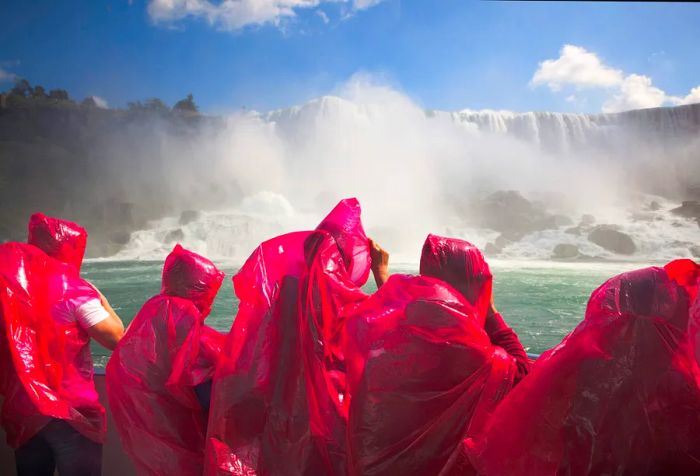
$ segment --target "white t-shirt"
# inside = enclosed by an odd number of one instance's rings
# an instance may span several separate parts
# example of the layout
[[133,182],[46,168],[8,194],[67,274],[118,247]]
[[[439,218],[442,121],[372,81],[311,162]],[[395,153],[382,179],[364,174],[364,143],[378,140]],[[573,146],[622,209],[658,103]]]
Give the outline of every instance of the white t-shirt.
[[103,306],[100,300],[96,298],[80,299],[75,298],[62,301],[55,304],[52,309],[52,315],[54,319],[65,323],[76,322],[85,329],[89,328],[108,318],[109,313]]

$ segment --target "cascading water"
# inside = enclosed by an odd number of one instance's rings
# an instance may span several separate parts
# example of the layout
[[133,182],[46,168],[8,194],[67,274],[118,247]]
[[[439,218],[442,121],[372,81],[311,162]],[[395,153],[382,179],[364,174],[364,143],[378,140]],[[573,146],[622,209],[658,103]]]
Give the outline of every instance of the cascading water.
[[[177,162],[185,175],[239,190],[242,200],[205,209],[187,224],[172,216],[151,223],[148,229],[133,233],[130,242],[115,258],[162,258],[175,240],[209,256],[241,261],[263,240],[288,231],[313,227],[340,197],[357,196],[362,203],[367,231],[388,247],[400,261],[416,262],[423,237],[429,232],[460,236],[483,246],[498,239],[500,232],[483,225],[474,215],[472,203],[497,190],[516,190],[530,200],[540,202],[543,210],[570,218],[557,225],[527,231],[490,252],[502,258],[549,258],[556,244],[573,244],[587,257],[649,261],[690,255],[691,247],[700,241],[700,226],[693,220],[669,212],[697,190],[700,177],[700,105],[606,114],[517,113],[490,111],[426,111],[398,92],[352,81],[338,96],[323,97],[297,107],[269,112],[236,114],[198,136],[188,135],[187,152],[208,157],[206,178],[186,157]],[[588,240],[589,229],[576,227],[583,214],[594,214],[596,224],[606,224],[631,237],[637,250],[623,257]],[[173,137],[173,154],[181,142]],[[180,209],[188,208],[186,199]]]

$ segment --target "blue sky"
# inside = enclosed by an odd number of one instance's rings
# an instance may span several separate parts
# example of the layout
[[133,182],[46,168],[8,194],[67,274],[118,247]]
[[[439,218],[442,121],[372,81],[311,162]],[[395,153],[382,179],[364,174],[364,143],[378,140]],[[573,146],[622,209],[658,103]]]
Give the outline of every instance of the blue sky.
[[[700,4],[653,4],[435,1],[401,0],[316,0],[313,7],[293,7],[303,0],[188,0],[190,15],[185,14],[185,0],[62,1],[13,2],[1,0],[0,69],[1,89],[9,88],[13,74],[48,87],[66,88],[76,99],[95,94],[118,108],[133,100],[157,96],[171,104],[191,91],[204,112],[223,112],[245,107],[265,110],[297,104],[320,95],[331,93],[358,71],[375,75],[428,108],[452,110],[489,108],[522,111],[537,110],[593,112],[696,102],[692,90],[700,85]],[[552,61],[538,73],[541,61]]]

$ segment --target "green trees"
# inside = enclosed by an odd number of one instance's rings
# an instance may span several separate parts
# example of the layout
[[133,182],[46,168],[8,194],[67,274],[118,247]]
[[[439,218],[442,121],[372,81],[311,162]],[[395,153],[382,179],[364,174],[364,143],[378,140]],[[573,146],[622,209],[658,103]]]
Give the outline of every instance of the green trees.
[[70,100],[69,96],[67,91],[62,89],[53,89],[49,91],[49,96],[48,94],[49,99],[52,99],[58,101],[66,101]]
[[193,99],[193,94],[189,93],[186,98],[179,101],[173,106],[173,111],[179,112],[198,113],[198,108]]
[[46,98],[46,93],[44,87],[38,85],[33,88],[32,93],[32,97],[36,99],[42,99]]
[[140,101],[129,102],[127,105],[128,110],[134,112],[152,112],[164,114],[170,111],[169,107],[159,98],[149,98],[142,102]]
[[19,78],[15,80],[15,86],[10,90],[10,96],[27,97],[31,94],[32,90],[30,83],[25,79]]
[[[31,108],[36,106],[47,107],[73,108],[78,106],[70,97],[69,93],[64,89],[53,89],[47,90],[41,85],[32,86],[29,81],[23,78],[17,78],[13,87],[2,94],[2,107],[8,107]],[[199,111],[192,94],[188,94],[185,98],[180,100],[171,108],[163,101],[156,97],[149,98],[142,101],[129,102],[126,108],[129,113],[145,113],[156,114],[165,116],[173,113],[189,115],[198,115]],[[89,96],[80,101],[79,107],[92,109],[106,106],[93,96]]]

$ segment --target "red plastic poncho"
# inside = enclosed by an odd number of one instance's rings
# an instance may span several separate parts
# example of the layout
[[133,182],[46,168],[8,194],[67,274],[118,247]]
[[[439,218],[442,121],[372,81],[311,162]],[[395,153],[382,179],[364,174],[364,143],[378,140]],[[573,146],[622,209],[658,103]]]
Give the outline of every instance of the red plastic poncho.
[[6,431],[9,445],[16,448],[24,444],[53,418],[65,420],[86,437],[102,443],[105,433],[105,410],[99,402],[93,379],[93,367],[88,334],[77,322],[63,322],[52,317],[52,307],[63,301],[70,301],[76,304],[91,299],[99,299],[99,295],[90,284],[80,278],[75,265],[67,265],[52,258],[35,246],[19,243],[0,244],[0,325],[2,332],[0,339],[0,392],[4,397],[0,419]]
[[217,367],[212,394],[207,445],[206,474],[310,475],[341,474],[345,471],[345,428],[341,394],[345,384],[341,347],[342,322],[337,318],[342,308],[367,298],[359,287],[367,277],[370,264],[368,242],[361,225],[359,204],[353,199],[342,201],[322,223],[324,230],[290,233],[262,243],[249,258],[233,280],[240,307]]
[[420,275],[431,276],[446,282],[463,295],[477,310],[482,327],[492,299],[492,274],[481,251],[474,245],[466,241],[429,234],[423,246],[420,264]]
[[423,475],[468,474],[472,471],[463,448],[463,439],[479,434],[492,410],[512,386],[516,368],[514,359],[501,348],[492,345],[473,306],[460,294],[440,280],[422,276],[393,275],[380,289],[347,317],[347,358],[349,393],[351,397],[348,425],[349,465],[351,475]]
[[700,389],[697,383],[698,368],[692,357],[687,333],[689,305],[689,293],[661,268],[653,267],[621,274],[607,281],[591,295],[584,320],[556,347],[539,357],[530,375],[503,400],[491,419],[483,441],[473,441],[474,459],[484,475],[546,475],[653,474],[700,475]]
[[225,275],[210,261],[177,245],[166,259],[163,270],[161,293],[148,300],[134,319],[112,355],[106,369],[107,391],[112,413],[124,449],[141,475],[196,475],[202,473],[206,425],[206,413],[197,399],[194,387],[212,377],[216,360],[225,336],[206,326],[204,322]]
[[87,244],[87,232],[78,224],[65,220],[49,217],[41,213],[35,213],[30,217],[29,226],[28,243],[38,247],[51,257],[74,267],[79,271],[81,267]]
[[529,372],[530,361],[516,333],[509,327],[500,314],[491,312],[492,290],[492,273],[481,251],[475,245],[463,240],[438,236],[429,234],[423,246],[419,270],[422,275],[435,277],[447,283],[462,294],[476,309],[479,321],[486,331],[493,345],[501,347],[509,354],[515,358],[517,370],[514,383],[518,383]]

